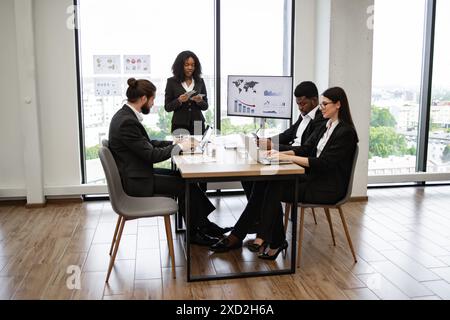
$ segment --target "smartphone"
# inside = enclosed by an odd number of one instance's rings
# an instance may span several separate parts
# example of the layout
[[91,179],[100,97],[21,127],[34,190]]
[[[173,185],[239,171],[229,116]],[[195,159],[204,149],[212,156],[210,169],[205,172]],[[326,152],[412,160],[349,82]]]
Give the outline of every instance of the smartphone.
[[187,92],[184,94],[186,95],[190,98],[191,97],[197,93],[196,90],[191,90],[193,91]]

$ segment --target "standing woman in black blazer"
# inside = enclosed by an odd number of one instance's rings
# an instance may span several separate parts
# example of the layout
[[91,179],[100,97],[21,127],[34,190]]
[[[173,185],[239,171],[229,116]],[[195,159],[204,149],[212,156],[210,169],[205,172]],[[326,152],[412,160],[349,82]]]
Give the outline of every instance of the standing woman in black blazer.
[[[165,110],[168,112],[174,112],[172,120],[172,133],[179,134],[202,135],[205,130],[205,119],[202,112],[208,110],[208,104],[206,88],[204,81],[201,77],[202,73],[202,69],[201,64],[197,56],[192,51],[183,51],[177,57],[172,67],[172,71],[174,76],[168,79],[165,94]],[[191,98],[185,93],[195,90],[196,92]]]
[[[285,152],[269,151],[269,156],[283,160],[289,160],[305,168],[306,174],[299,185],[299,191],[298,198],[300,202],[307,203],[334,204],[345,197],[351,173],[353,160],[358,139],[351,115],[348,100],[345,92],[342,88],[337,87],[326,90],[323,94],[320,106],[323,117],[329,121],[314,133],[305,144]],[[272,181],[270,182],[258,182],[255,186],[245,209],[230,235],[212,246],[211,250],[221,252],[240,247],[257,213],[261,213],[261,221],[256,240],[248,246],[251,251],[260,252],[259,258],[274,260],[280,252],[287,249],[283,221],[283,214],[281,202],[293,203],[295,185],[289,181]],[[265,245],[270,245],[264,253]]]

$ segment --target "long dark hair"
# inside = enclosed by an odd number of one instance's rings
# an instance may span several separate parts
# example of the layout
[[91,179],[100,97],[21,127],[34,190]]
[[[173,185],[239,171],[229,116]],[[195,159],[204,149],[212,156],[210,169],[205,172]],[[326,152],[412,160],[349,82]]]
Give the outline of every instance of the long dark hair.
[[322,95],[323,96],[329,99],[334,103],[340,102],[341,108],[340,106],[338,117],[340,122],[342,122],[350,126],[356,130],[351,114],[348,99],[344,89],[337,87],[333,87],[326,90]]
[[148,80],[144,79],[140,80],[136,80],[135,78],[130,78],[127,82],[129,86],[126,93],[127,98],[129,102],[133,103],[140,99],[141,97],[146,96],[148,99],[154,96],[156,92],[156,87],[153,83]]
[[173,74],[178,81],[183,82],[185,81],[184,66],[185,62],[190,58],[194,59],[195,65],[195,69],[193,75],[194,80],[198,83],[201,79],[202,71],[202,67],[198,57],[197,58],[196,54],[190,51],[182,51],[176,58],[172,67],[172,70]]

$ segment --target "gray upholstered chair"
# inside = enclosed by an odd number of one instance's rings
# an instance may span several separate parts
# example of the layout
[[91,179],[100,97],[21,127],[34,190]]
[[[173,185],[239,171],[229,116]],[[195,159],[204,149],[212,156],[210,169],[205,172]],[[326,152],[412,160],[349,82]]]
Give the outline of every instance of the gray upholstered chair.
[[173,199],[165,197],[131,197],[126,194],[123,189],[118,169],[111,152],[107,146],[107,141],[103,141],[103,145],[99,151],[100,158],[105,174],[112,207],[115,212],[119,215],[112,242],[110,252],[111,257],[106,280],[108,283],[118,250],[124,227],[127,221],[143,218],[163,216],[165,223],[165,227],[172,265],[172,274],[174,279],[176,277],[174,248],[171,228],[170,215],[175,214],[178,210],[178,205]]
[[[336,246],[334,231],[330,213],[330,209],[338,209],[340,216],[346,236],[355,264],[357,261],[356,256],[346,222],[342,209],[342,205],[344,205],[350,198],[352,193],[352,189],[354,177],[354,173],[357,161],[359,150],[358,144],[356,148],[353,161],[350,179],[345,197],[337,203],[332,205],[299,203],[298,207],[301,209],[300,218],[300,224],[298,242],[297,267],[299,267],[301,262],[302,245],[304,224],[304,214],[306,208],[310,208],[314,210],[314,208],[323,208],[325,212],[329,224],[331,235],[332,235],[333,245]],[[287,224],[290,212],[290,210],[286,210],[285,215],[285,229],[287,228]],[[288,209],[288,203],[285,208]]]

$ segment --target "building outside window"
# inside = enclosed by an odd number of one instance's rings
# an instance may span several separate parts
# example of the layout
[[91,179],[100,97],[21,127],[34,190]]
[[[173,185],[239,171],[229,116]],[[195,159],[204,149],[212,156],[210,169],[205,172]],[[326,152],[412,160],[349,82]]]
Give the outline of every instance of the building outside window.
[[[82,99],[82,125],[85,155],[85,183],[105,184],[104,174],[97,154],[102,140],[108,137],[109,125],[112,117],[125,103],[126,82],[129,77],[147,78],[157,86],[155,105],[150,115],[144,117],[143,123],[151,137],[155,139],[164,139],[170,136],[172,114],[164,111],[164,99],[166,80],[172,76],[171,67],[178,53],[185,50],[190,50],[196,53],[202,63],[204,79],[207,87],[209,110],[204,113],[207,124],[217,128],[217,98],[222,101],[220,124],[224,134],[253,131],[260,123],[248,118],[226,118],[226,84],[228,75],[233,73],[255,75],[290,75],[292,2],[288,0],[267,0],[221,1],[221,10],[216,10],[216,0],[181,0],[159,1],[137,0],[78,0],[79,40],[79,64]],[[216,57],[221,59],[221,97],[216,97]],[[287,121],[273,120],[268,122],[274,133],[287,126]],[[221,30],[216,32],[216,15],[221,12]],[[217,39],[221,39],[222,52],[215,52]],[[157,164],[163,167],[169,167],[170,163]]]

